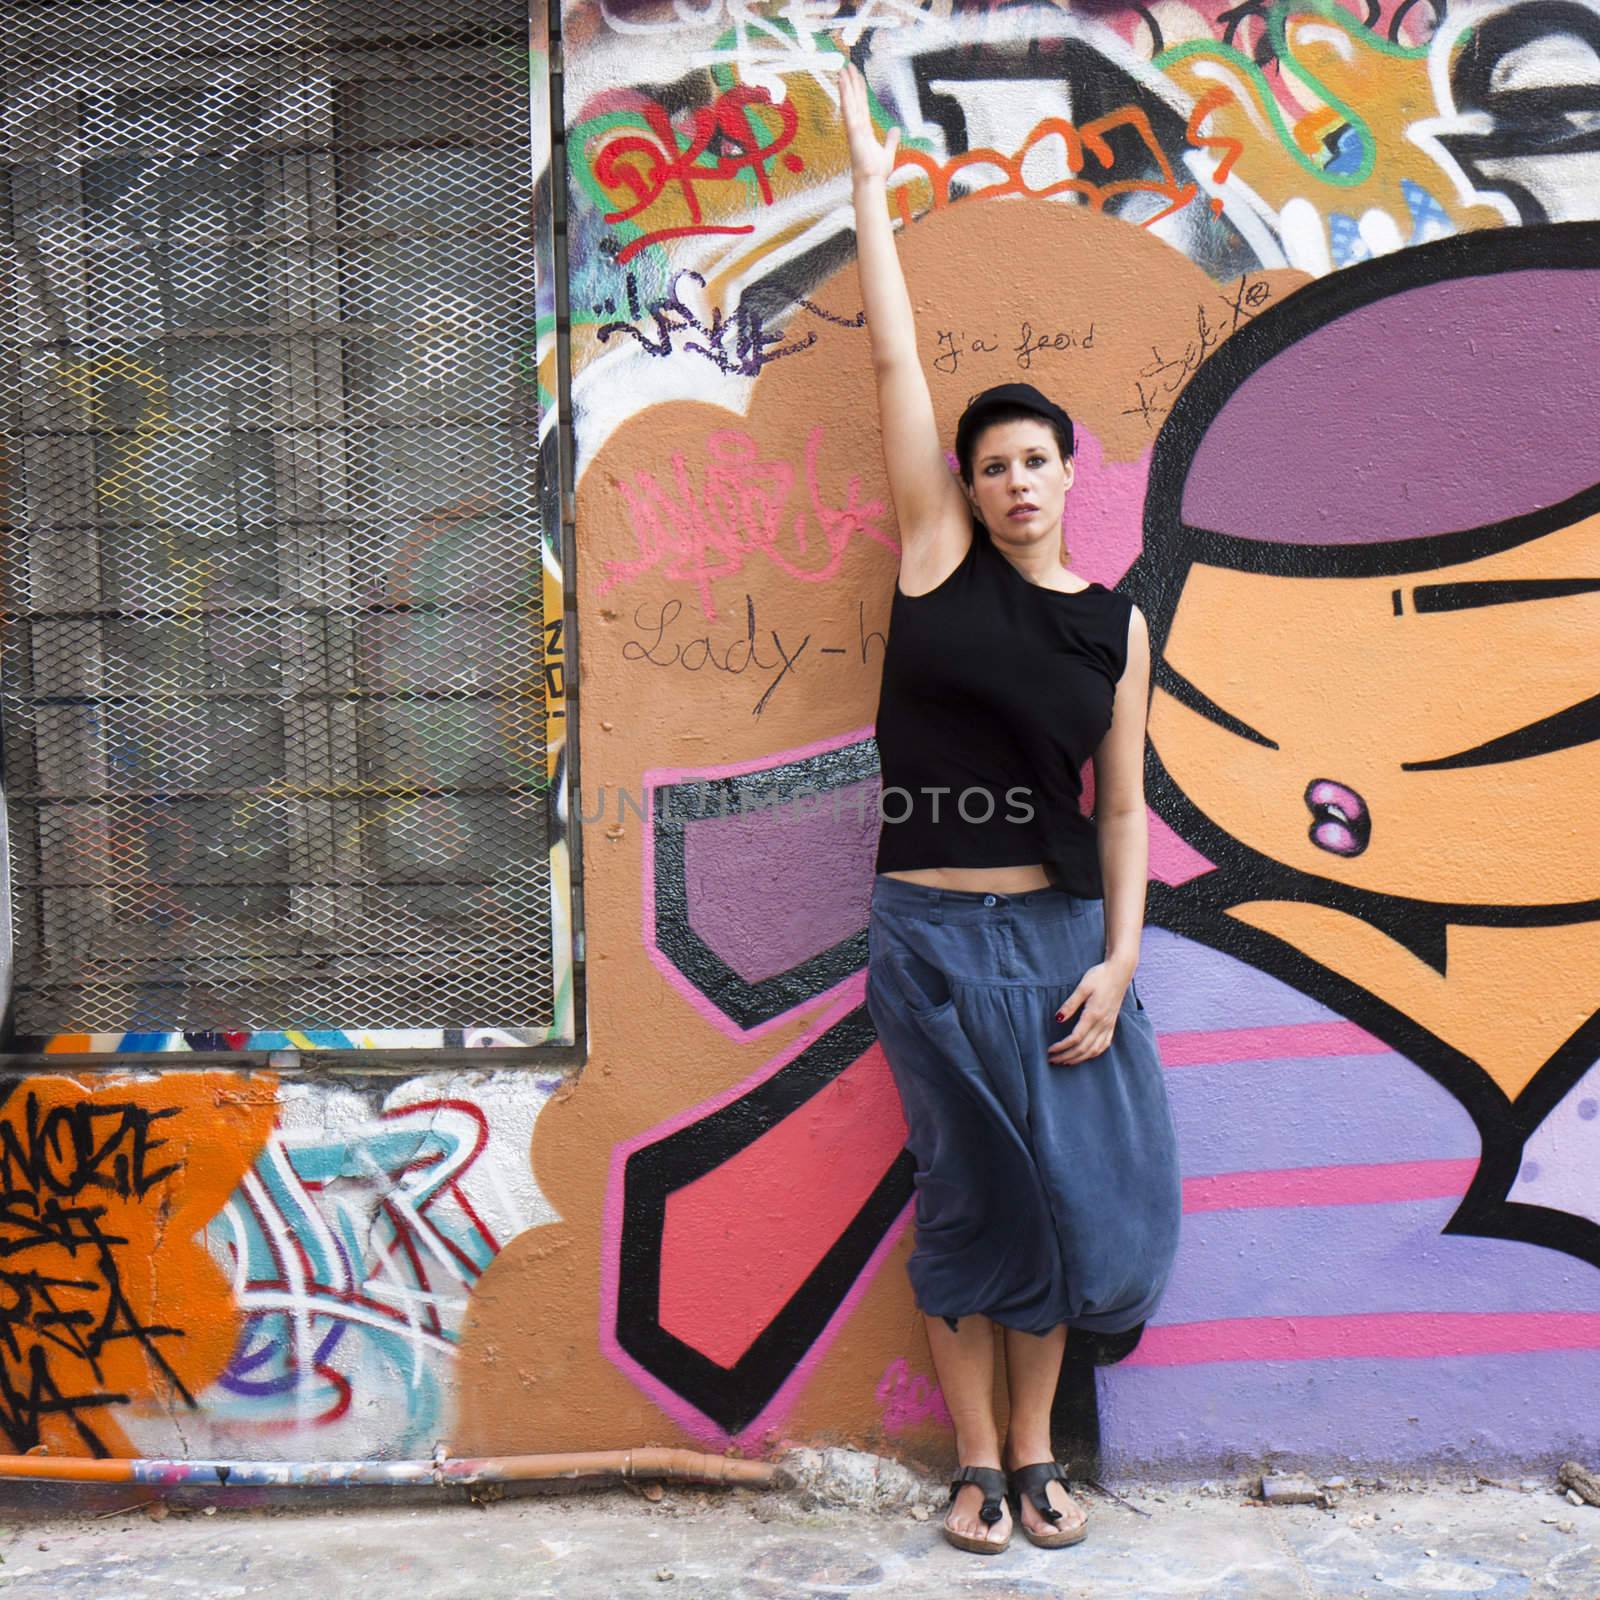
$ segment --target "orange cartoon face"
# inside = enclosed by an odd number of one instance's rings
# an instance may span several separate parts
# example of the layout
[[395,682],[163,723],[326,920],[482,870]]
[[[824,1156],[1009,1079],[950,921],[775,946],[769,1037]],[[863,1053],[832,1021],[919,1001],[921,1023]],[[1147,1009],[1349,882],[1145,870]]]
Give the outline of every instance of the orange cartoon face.
[[1157,669],[1149,736],[1167,775],[1215,828],[1257,853],[1294,870],[1372,892],[1439,904],[1549,906],[1600,900],[1595,798],[1600,792],[1600,516],[1593,516],[1484,558],[1408,573],[1336,578],[1238,571],[1199,563],[1187,569]]
[[1600,901],[1594,798],[1600,787],[1600,440],[1588,422],[1600,404],[1600,225],[1573,224],[1462,236],[1359,265],[1299,290],[1231,337],[1201,368],[1165,420],[1152,457],[1143,554],[1126,583],[1152,622],[1154,692],[1150,722],[1156,807],[1247,892],[1295,902],[1369,893],[1440,908],[1556,908]]

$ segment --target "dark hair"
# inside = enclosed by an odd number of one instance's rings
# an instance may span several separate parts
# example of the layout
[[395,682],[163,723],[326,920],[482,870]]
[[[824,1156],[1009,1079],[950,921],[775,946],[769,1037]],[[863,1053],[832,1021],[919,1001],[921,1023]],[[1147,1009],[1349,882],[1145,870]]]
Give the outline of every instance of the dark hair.
[[982,433],[991,427],[1017,421],[1036,422],[1048,428],[1054,438],[1063,463],[1070,459],[1073,449],[1073,437],[1061,424],[1035,410],[1020,404],[1002,404],[984,412],[979,428],[975,429],[965,452],[957,456],[961,478],[970,487],[973,482],[973,464],[977,443]]

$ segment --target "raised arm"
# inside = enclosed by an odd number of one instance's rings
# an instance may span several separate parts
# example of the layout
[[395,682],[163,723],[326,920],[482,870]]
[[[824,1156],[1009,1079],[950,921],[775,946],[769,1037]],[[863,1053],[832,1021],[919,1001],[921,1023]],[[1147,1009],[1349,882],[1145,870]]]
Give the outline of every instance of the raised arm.
[[886,144],[880,144],[871,121],[865,81],[857,68],[847,62],[840,75],[840,103],[849,143],[860,278],[875,370],[883,451],[902,544],[902,570],[913,567],[920,587],[929,587],[952,569],[970,538],[970,510],[954,476],[950,473],[938,432],[926,377],[918,357],[912,306],[898,259],[887,207],[887,185],[898,143],[898,129],[891,129]]

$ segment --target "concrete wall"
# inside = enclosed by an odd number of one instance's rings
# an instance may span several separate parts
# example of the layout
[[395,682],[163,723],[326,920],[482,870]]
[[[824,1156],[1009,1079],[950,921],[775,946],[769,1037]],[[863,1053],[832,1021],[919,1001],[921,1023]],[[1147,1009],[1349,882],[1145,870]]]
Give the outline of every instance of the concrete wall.
[[1600,11],[1561,0],[1463,10],[1185,5],[832,5],[606,0],[564,12],[590,1058],[565,1084],[511,1071],[330,1085],[216,1071],[26,1080],[0,1109],[9,1227],[36,1235],[8,1264],[4,1424],[16,1449],[314,1457],[534,1450],[663,1441],[760,1452],[784,1438],[841,1439],[936,1460],[947,1424],[904,1279],[910,1183],[893,1089],[861,1004],[877,783],[870,734],[895,564],[832,89],[839,50],[851,51],[905,143],[893,201],[941,428],[986,384],[1023,374],[1071,408],[1084,440],[1064,535],[1078,571],[1132,588],[1154,624],[1153,900],[1141,989],[1163,1037],[1185,1162],[1186,1239],[1167,1303],[1130,1361],[1069,1374],[1064,1404],[1116,1464],[1209,1470],[1268,1457],[1343,1464],[1550,1459],[1584,1449],[1600,1362],[1600,948],[1593,643],[1600,616],[1596,406],[1600,189],[1590,127],[1600,109]]

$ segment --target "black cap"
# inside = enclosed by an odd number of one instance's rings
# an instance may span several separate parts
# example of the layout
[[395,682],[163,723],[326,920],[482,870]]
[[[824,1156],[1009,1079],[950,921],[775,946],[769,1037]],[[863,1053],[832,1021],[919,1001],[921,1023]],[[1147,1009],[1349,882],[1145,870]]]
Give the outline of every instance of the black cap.
[[958,463],[966,463],[979,433],[994,412],[1004,408],[1020,408],[1028,410],[1057,425],[1066,438],[1066,455],[1070,458],[1075,447],[1075,428],[1069,414],[1031,385],[1019,383],[1007,383],[982,391],[969,402],[957,425],[955,445]]

